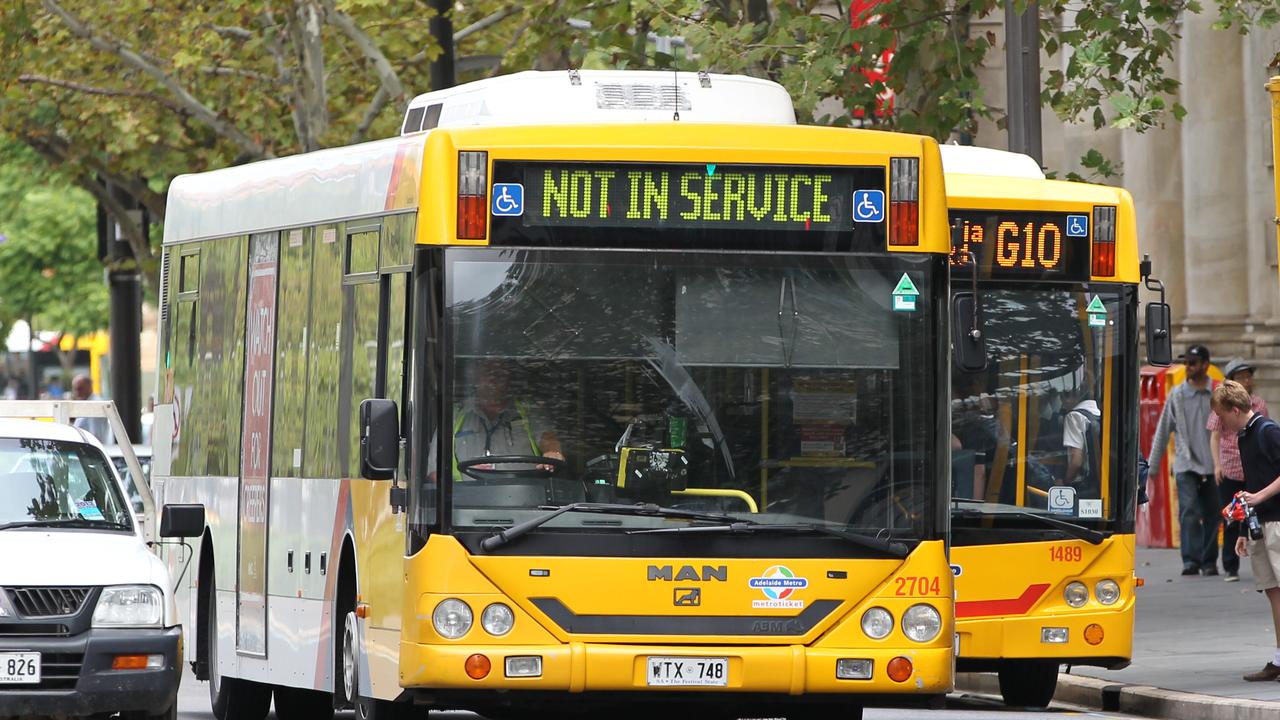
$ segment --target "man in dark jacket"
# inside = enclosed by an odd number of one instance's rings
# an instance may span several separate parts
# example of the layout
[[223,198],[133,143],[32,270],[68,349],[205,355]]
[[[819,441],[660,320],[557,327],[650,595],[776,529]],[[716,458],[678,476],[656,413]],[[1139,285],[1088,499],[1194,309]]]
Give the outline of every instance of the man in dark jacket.
[[1236,542],[1236,554],[1250,558],[1257,590],[1266,594],[1270,604],[1276,637],[1276,650],[1273,658],[1260,671],[1243,676],[1245,681],[1274,681],[1280,678],[1280,496],[1280,424],[1253,411],[1251,394],[1240,383],[1228,380],[1214,390],[1212,396],[1212,408],[1221,420],[1222,432],[1238,432],[1238,441],[1245,486],[1242,498],[1256,513],[1262,525],[1262,539],[1251,539],[1247,531],[1241,533]]

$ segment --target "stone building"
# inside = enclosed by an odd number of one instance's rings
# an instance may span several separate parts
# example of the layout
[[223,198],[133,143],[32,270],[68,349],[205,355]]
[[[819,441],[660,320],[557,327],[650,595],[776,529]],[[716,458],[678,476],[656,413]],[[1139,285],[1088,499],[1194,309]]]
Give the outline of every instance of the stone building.
[[[1189,110],[1185,119],[1145,133],[1064,124],[1048,109],[1042,115],[1044,166],[1061,174],[1079,169],[1078,160],[1090,147],[1121,163],[1122,176],[1105,182],[1120,183],[1132,193],[1136,205],[1141,253],[1150,254],[1173,311],[1175,355],[1193,341],[1209,346],[1218,365],[1235,355],[1253,359],[1258,367],[1259,389],[1273,408],[1280,408],[1280,276],[1278,272],[1269,100],[1265,87],[1271,61],[1280,50],[1280,27],[1247,35],[1212,29],[1213,6],[1207,2],[1206,14],[1185,16],[1172,72],[1181,82],[1180,102]],[[1006,80],[1001,13],[973,23],[973,32],[994,32],[1001,41],[988,57],[981,76],[989,105],[1004,108]],[[994,148],[1007,148],[1007,136],[992,122],[982,122],[974,142]],[[1042,58],[1042,70],[1066,61],[1063,56]]]

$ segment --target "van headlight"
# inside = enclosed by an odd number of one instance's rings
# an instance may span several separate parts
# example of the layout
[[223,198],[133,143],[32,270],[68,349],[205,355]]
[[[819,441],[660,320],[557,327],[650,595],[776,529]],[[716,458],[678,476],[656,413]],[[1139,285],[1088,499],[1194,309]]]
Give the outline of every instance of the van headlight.
[[1064,590],[1064,600],[1071,608],[1078,608],[1082,607],[1087,603],[1089,595],[1087,587],[1082,583],[1077,581],[1073,581],[1066,586]]
[[163,621],[165,604],[162,591],[158,587],[147,585],[125,585],[104,587],[99,595],[92,618],[92,626],[96,628],[145,627],[160,627]]
[[1098,582],[1095,586],[1095,596],[1100,604],[1108,606],[1114,604],[1119,600],[1121,592],[1119,585],[1114,581],[1109,579],[1105,579]]
[[500,603],[495,603],[486,607],[482,612],[481,621],[482,626],[487,633],[494,636],[502,636],[509,632],[514,624],[514,615],[512,611],[507,605]]
[[902,628],[907,637],[916,642],[927,642],[933,640],[939,633],[941,629],[941,616],[935,608],[927,604],[918,604],[912,606],[904,613],[902,621]]
[[466,634],[473,624],[473,614],[469,606],[461,600],[450,598],[442,601],[437,605],[432,615],[432,622],[435,630],[443,637],[447,639],[457,639]]

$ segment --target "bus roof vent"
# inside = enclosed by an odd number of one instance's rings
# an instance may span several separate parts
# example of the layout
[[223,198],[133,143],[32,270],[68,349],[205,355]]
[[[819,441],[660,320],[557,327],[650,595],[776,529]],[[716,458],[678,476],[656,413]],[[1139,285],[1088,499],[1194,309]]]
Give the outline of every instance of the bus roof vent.
[[[677,111],[681,122],[795,125],[795,111],[788,93],[777,83],[747,76],[684,72],[625,70],[581,70],[572,72],[530,71],[486,79],[418,96],[408,105],[400,134],[405,135],[441,127],[672,122]],[[438,111],[438,121],[431,120]]]
[[678,86],[643,83],[597,83],[596,88],[596,106],[600,109],[654,109],[672,111],[691,111],[690,99]]
[[994,176],[1044,180],[1045,176],[1041,166],[1033,158],[1024,154],[981,147],[946,144],[940,147],[944,173]]

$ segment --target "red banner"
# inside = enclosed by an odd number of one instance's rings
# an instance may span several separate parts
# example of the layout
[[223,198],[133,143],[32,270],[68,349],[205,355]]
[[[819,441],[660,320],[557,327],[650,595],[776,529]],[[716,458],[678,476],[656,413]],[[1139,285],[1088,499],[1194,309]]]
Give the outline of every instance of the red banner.
[[237,651],[248,654],[266,656],[267,596],[267,534],[274,365],[278,235],[273,233],[251,237],[248,293],[245,329],[244,403],[240,491],[239,560],[237,591]]

